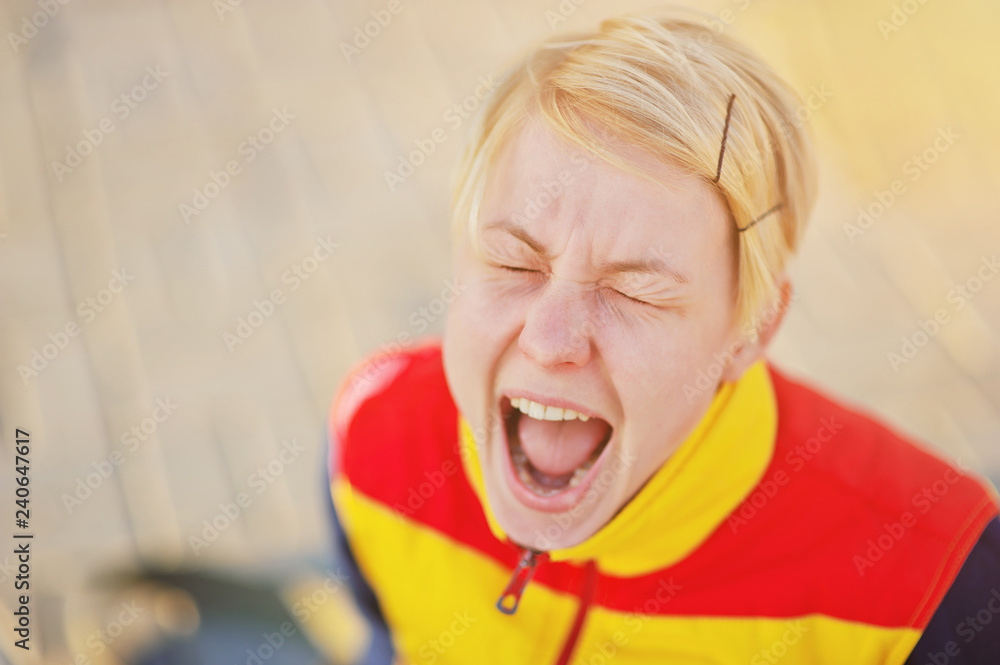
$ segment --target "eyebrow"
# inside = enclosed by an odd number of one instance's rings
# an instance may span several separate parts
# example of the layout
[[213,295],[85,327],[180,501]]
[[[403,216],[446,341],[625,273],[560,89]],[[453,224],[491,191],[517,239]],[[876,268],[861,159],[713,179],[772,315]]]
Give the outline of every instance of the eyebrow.
[[[649,274],[657,274],[681,284],[686,284],[690,282],[684,274],[676,270],[658,256],[648,260],[630,260],[607,262],[598,266],[599,271],[606,274],[632,273]],[[524,243],[543,260],[551,260],[551,255],[543,245],[523,228],[507,220],[502,220],[485,225],[482,231],[493,230],[503,231]]]

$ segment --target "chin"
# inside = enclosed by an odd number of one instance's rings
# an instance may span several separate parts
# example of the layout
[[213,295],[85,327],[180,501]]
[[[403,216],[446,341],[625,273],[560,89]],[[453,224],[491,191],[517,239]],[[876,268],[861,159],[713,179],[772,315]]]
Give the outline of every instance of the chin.
[[498,524],[511,540],[525,547],[543,551],[571,547],[588,539],[613,517],[624,497],[624,486],[627,480],[623,473],[615,473],[612,464],[619,448],[618,433],[612,428],[570,480],[560,487],[545,486],[534,479],[530,463],[519,449],[517,437],[517,424],[520,414],[506,397],[497,406],[500,417],[491,419],[495,426],[490,430],[487,445],[479,451],[486,495]]
[[522,546],[541,551],[547,551],[572,547],[585,541],[597,532],[606,520],[601,520],[595,524],[589,524],[591,515],[574,517],[568,513],[536,515],[514,507],[498,506],[495,511],[497,522],[512,541]]

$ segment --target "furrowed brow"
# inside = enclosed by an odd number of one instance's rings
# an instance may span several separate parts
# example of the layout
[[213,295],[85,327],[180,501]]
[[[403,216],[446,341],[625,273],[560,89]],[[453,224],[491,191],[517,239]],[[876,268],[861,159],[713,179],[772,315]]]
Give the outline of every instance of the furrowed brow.
[[[686,284],[690,282],[684,274],[674,269],[662,259],[654,258],[648,261],[636,260],[631,260],[608,262],[598,266],[598,272],[609,275],[628,273],[658,275],[681,284]],[[543,260],[549,260],[551,256],[544,246],[521,227],[506,220],[502,220],[485,225],[482,231],[493,230],[505,232],[524,243]]]
[[658,275],[682,284],[687,284],[688,280],[685,275],[675,270],[662,260],[655,259],[648,261],[629,260],[602,264],[599,268],[602,273],[611,274],[632,273]]
[[485,225],[483,230],[497,230],[505,232],[524,243],[541,258],[547,260],[551,258],[548,252],[541,243],[536,240],[521,227],[507,220],[502,220]]

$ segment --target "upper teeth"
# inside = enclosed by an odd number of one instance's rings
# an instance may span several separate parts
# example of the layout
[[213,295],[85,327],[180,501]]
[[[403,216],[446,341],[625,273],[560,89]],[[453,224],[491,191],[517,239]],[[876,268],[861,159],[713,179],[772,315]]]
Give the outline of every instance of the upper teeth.
[[554,421],[579,419],[584,422],[589,420],[589,416],[582,414],[570,409],[564,409],[557,407],[544,405],[530,400],[526,398],[509,398],[513,407],[518,409],[523,413],[534,419]]

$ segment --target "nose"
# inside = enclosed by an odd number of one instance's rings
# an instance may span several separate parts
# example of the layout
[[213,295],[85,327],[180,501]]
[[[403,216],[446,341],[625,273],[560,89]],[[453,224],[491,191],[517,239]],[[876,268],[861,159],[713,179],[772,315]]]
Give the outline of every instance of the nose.
[[524,324],[518,339],[519,350],[544,368],[552,368],[568,363],[582,366],[588,362],[593,351],[593,335],[595,328],[590,315],[586,289],[581,284],[551,276],[527,310]]

